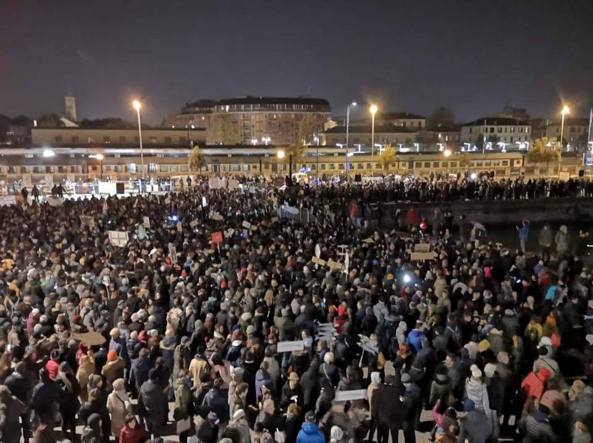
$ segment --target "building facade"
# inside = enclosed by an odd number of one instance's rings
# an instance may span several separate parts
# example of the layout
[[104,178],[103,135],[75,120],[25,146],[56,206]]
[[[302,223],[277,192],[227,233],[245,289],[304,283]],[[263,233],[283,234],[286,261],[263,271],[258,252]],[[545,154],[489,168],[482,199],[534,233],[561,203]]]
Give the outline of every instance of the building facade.
[[[139,135],[137,129],[111,129],[69,128],[33,128],[31,131],[32,145],[39,147],[107,147],[112,146],[137,148],[139,144]],[[205,130],[186,128],[181,129],[173,128],[142,128],[142,137],[144,148],[165,147],[188,147],[190,139],[201,145],[206,142]]]
[[[585,118],[572,118],[569,117],[565,118],[563,134],[564,143],[577,148],[583,148],[587,146],[588,129],[589,121]],[[552,121],[548,121],[545,130],[545,135],[548,139],[559,140],[561,131],[561,120],[554,120]]]
[[405,128],[409,128],[418,131],[426,127],[426,117],[408,112],[386,112],[382,113],[377,113],[375,120],[375,124],[380,125],[392,125]]
[[[416,141],[418,131],[412,128],[390,125],[383,125],[381,126],[375,125],[374,140],[375,144],[388,145],[398,146],[396,145],[412,146]],[[349,146],[355,146],[360,145],[364,147],[370,147],[372,138],[372,129],[370,125],[349,125]],[[322,144],[329,146],[346,145],[346,128],[343,126],[337,126],[324,132],[322,139]]]
[[472,121],[461,126],[460,135],[460,142],[475,145],[480,145],[483,143],[490,143],[494,144],[502,142],[508,145],[515,145],[527,142],[531,143],[531,127],[529,122],[512,118],[504,117],[486,117]]

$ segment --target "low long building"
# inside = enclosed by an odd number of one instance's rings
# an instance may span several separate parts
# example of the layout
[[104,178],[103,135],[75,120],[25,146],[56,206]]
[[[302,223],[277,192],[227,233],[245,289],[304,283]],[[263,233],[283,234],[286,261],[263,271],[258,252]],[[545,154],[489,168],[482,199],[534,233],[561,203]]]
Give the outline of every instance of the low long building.
[[489,142],[495,144],[501,142],[508,144],[531,142],[531,127],[528,122],[514,118],[506,117],[485,117],[472,121],[461,126],[460,135],[460,141],[463,143],[469,143],[475,145]]

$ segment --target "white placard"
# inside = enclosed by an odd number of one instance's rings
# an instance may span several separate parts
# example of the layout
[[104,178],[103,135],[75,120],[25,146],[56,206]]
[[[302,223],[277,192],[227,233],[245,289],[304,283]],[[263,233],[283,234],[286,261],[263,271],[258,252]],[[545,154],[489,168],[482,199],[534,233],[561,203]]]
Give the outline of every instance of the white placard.
[[80,218],[81,224],[82,226],[95,227],[95,221],[93,217],[91,216],[81,215]]
[[46,199],[48,204],[53,207],[60,206],[63,204],[64,200],[63,198],[55,197],[51,196],[47,196]]
[[189,224],[192,229],[196,228],[195,227],[199,225],[199,220],[195,219],[193,220],[189,223]]
[[366,389],[361,389],[357,390],[336,391],[334,401],[337,402],[343,402],[350,401],[354,400],[367,399],[367,393]]
[[316,244],[315,249],[315,256],[319,258],[321,255],[321,248],[319,244]]
[[247,229],[250,229],[251,228],[251,224],[247,221],[243,221],[242,226],[243,227]]
[[143,219],[143,224],[144,228],[149,229],[150,229],[150,220],[148,216],[144,216]]
[[179,232],[183,232],[183,230],[182,223],[180,222],[178,222],[176,226],[177,227],[177,231]]
[[108,231],[109,240],[112,245],[116,246],[123,247],[127,244],[128,240],[128,232],[124,231]]
[[282,341],[277,343],[277,351],[278,353],[287,352],[300,351],[304,350],[304,343],[301,339],[297,341]]
[[202,196],[202,207],[204,208],[208,206],[207,200],[205,196]]

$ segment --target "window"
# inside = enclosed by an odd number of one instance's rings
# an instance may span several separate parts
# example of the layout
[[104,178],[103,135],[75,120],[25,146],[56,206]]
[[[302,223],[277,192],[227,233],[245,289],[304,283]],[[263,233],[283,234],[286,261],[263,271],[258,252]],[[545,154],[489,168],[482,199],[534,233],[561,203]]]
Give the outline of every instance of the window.
[[372,169],[372,164],[371,163],[367,163],[366,168],[368,169]]
[[169,166],[167,165],[161,164],[160,167],[160,172],[168,172],[169,170]]
[[180,165],[179,168],[179,172],[188,172],[188,165],[186,164],[184,165]]
[[432,162],[432,168],[439,168],[439,163],[441,162]]
[[490,128],[490,133],[494,133],[495,132],[495,128],[493,127]]
[[507,166],[509,165],[509,161],[507,160],[502,160],[502,166]]
[[52,167],[50,166],[46,166],[45,168],[45,172],[48,173],[52,173]]
[[57,136],[55,136],[55,142],[58,143],[62,143],[63,139],[63,137],[59,135]]
[[165,143],[167,144],[171,144],[171,138],[170,136],[166,136],[164,139]]
[[154,136],[150,136],[150,143],[156,144],[157,142],[157,138]]
[[414,162],[414,168],[420,168],[422,167],[422,163],[420,162]]
[[151,173],[156,173],[157,169],[156,166],[157,165],[153,163],[149,163],[148,166],[148,172]]
[[111,137],[109,136],[104,136],[103,138],[103,142],[106,144],[110,144],[111,142]]
[[79,137],[77,136],[73,136],[71,137],[71,141],[73,144],[77,144],[79,141]]
[[125,144],[126,142],[126,137],[124,136],[120,136],[119,139],[119,143],[121,144]]
[[424,162],[423,167],[424,168],[430,168],[431,163],[429,162]]
[[342,170],[344,169],[344,165],[343,163],[339,163],[338,165],[338,169]]
[[335,164],[331,163],[329,165],[329,169],[331,170],[335,170],[336,168],[335,169]]
[[475,162],[476,167],[482,167],[483,165],[482,161],[479,161]]

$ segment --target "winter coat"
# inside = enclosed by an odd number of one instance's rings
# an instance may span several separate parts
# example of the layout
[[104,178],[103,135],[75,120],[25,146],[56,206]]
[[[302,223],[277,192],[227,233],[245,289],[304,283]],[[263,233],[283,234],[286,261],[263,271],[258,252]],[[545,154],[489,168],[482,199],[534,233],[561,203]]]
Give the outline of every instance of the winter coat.
[[473,401],[477,409],[484,411],[487,415],[490,411],[490,407],[488,394],[486,385],[480,380],[471,377],[466,380],[465,387],[465,397]]
[[194,389],[200,388],[201,384],[200,377],[202,373],[209,371],[209,366],[207,361],[202,358],[195,358],[191,360],[189,367],[189,371],[193,379],[193,383]]
[[20,437],[20,425],[19,421],[20,415],[24,414],[27,408],[25,404],[15,397],[11,396],[6,403],[0,403],[0,440],[4,443],[19,443]]
[[125,364],[124,360],[120,356],[116,360],[107,362],[102,368],[101,373],[105,378],[105,379],[110,387],[114,381],[119,378],[122,378],[124,374]]
[[119,443],[142,443],[146,441],[149,437],[147,432],[143,426],[138,423],[133,429],[125,425],[121,430],[119,436]]
[[167,405],[167,398],[159,385],[152,380],[147,380],[142,386],[140,390],[139,401],[142,405],[145,413],[144,416],[147,417],[162,421],[168,416]]
[[422,341],[425,336],[422,331],[417,329],[413,329],[408,335],[406,342],[414,353],[418,353],[422,348]]
[[561,226],[561,227],[555,236],[556,250],[559,255],[563,255],[568,252],[569,242],[569,238],[566,226]]
[[372,408],[376,417],[381,424],[391,429],[395,429],[401,427],[403,416],[403,411],[401,399],[403,392],[402,388],[398,386],[382,384],[373,396],[373,404]]
[[438,399],[442,398],[446,398],[451,391],[451,383],[449,377],[445,374],[437,373],[434,380],[431,385],[430,391],[429,402],[431,407],[435,404]]
[[132,365],[129,376],[129,384],[135,388],[136,392],[140,392],[141,387],[148,379],[148,374],[153,365],[151,361],[147,358],[138,358]]
[[485,413],[479,410],[474,410],[467,413],[460,421],[460,430],[459,441],[465,441],[466,439],[471,443],[486,443],[492,432],[490,419],[486,415]]
[[212,411],[216,413],[217,416],[223,424],[229,422],[229,407],[227,399],[223,392],[216,388],[212,388],[205,396],[202,403],[202,407],[205,414]]
[[547,417],[543,413],[536,411],[525,418],[521,423],[524,433],[523,443],[555,443],[558,441],[557,437],[552,428]]
[[298,433],[296,441],[298,443],[325,443],[325,437],[321,432],[317,424],[309,422],[304,422],[301,427],[301,431]]
[[124,392],[113,391],[107,398],[106,406],[111,416],[111,432],[113,436],[118,437],[125,424],[126,415],[131,412],[129,408],[129,400]]

